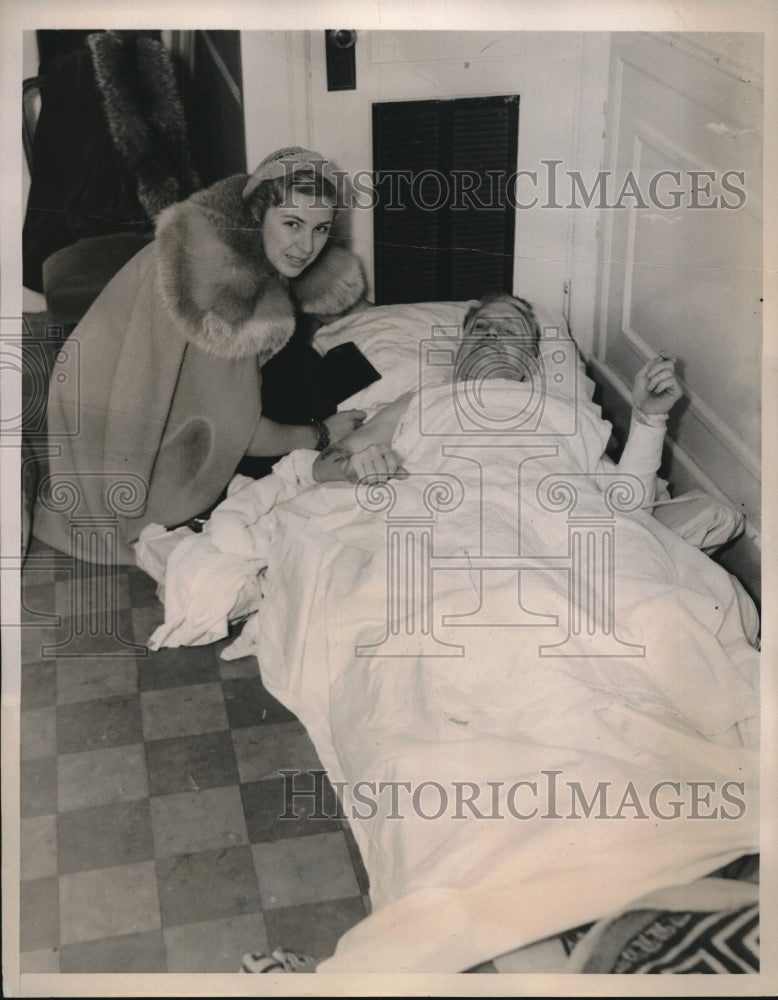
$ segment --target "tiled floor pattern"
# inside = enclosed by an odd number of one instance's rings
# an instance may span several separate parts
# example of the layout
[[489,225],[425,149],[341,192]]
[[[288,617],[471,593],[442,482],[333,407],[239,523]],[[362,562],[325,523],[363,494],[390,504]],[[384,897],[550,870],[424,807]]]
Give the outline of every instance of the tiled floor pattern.
[[[313,771],[322,769],[303,727],[262,685],[255,658],[226,661],[218,656],[227,641],[210,646],[151,651],[122,644],[144,642],[163,617],[154,582],[139,569],[120,568],[115,592],[116,615],[107,623],[88,611],[101,605],[110,577],[96,567],[86,567],[76,588],[71,562],[34,541],[23,572],[21,724],[21,971],[26,972],[236,972],[244,951],[286,946],[323,958],[333,953],[338,937],[369,913],[367,878],[348,826],[337,817],[334,797],[325,780],[324,818],[315,818],[313,798],[297,797],[291,805],[299,819],[284,819],[284,770]],[[75,589],[86,595],[84,615],[72,601]]]

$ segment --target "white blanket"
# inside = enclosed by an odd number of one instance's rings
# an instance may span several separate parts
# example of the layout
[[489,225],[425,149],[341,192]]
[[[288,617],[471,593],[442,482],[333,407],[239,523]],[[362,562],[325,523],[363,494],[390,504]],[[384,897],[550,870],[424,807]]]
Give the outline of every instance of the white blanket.
[[[262,536],[270,539],[262,609],[244,627],[244,647],[256,650],[265,686],[303,721],[340,795],[370,876],[373,913],[345,936],[321,972],[457,971],[555,932],[596,919],[653,890],[698,877],[758,846],[756,730],[758,655],[743,636],[736,595],[727,573],[644,512],[610,514],[602,456],[610,428],[588,402],[574,414],[566,400],[549,398],[539,428],[523,442],[463,435],[447,390],[439,389],[409,410],[394,439],[411,477],[392,484],[393,507],[379,511],[380,491],[359,493],[345,483],[305,490],[266,513]],[[602,634],[575,617],[585,595],[571,593],[574,528],[592,559],[611,522],[615,578],[599,577],[600,599],[613,601],[616,646],[602,656]],[[483,386],[483,407],[497,420],[515,415],[517,384],[497,382]],[[545,477],[562,474],[576,493],[574,508],[565,507],[565,492]],[[498,568],[507,555],[538,561],[520,572]],[[429,576],[418,576],[426,555],[433,560]]]
[[164,603],[165,619],[146,642],[150,649],[210,644],[228,636],[230,624],[257,612],[262,600],[262,581],[259,575],[266,565],[272,536],[272,521],[265,516],[276,505],[312,485],[311,467],[317,452],[300,450],[287,456],[274,466],[273,474],[257,481],[244,476],[236,476],[230,484],[227,498],[216,508],[200,534],[183,527],[169,532],[155,523],[144,529],[136,546],[136,558],[139,566],[158,582],[158,594]]

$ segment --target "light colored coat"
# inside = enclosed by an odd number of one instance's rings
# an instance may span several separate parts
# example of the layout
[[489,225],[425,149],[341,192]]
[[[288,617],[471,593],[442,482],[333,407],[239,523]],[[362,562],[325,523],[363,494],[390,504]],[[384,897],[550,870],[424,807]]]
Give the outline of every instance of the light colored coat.
[[318,259],[298,279],[286,280],[270,268],[262,248],[261,226],[252,213],[252,199],[241,198],[249,177],[236,174],[168,209],[159,218],[155,241],[134,257],[110,282],[68,339],[52,373],[48,399],[49,473],[44,479],[33,519],[33,534],[51,546],[70,554],[74,536],[93,523],[109,541],[80,552],[81,557],[98,562],[135,563],[132,544],[146,524],[154,522],[171,527],[196,515],[216,502],[251,441],[261,415],[261,366],[287,342],[294,331],[296,311],[326,316],[341,314],[359,302],[365,284],[359,261],[340,245],[337,219],[334,234]]

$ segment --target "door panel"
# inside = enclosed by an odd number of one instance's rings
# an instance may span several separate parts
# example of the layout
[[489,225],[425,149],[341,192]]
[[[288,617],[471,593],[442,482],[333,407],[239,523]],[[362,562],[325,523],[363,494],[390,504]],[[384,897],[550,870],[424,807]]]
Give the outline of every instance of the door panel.
[[[610,202],[603,248],[602,307],[597,356],[606,371],[630,386],[636,369],[663,347],[678,355],[686,402],[671,423],[675,444],[670,475],[686,486],[697,472],[703,485],[714,484],[747,514],[751,528],[758,531],[760,516],[760,427],[762,252],[761,160],[762,150],[761,37],[752,35],[747,45],[739,35],[736,53],[726,59],[726,38],[713,50],[709,39],[692,36],[615,35],[609,104]],[[635,180],[624,199],[617,198],[630,171]]]

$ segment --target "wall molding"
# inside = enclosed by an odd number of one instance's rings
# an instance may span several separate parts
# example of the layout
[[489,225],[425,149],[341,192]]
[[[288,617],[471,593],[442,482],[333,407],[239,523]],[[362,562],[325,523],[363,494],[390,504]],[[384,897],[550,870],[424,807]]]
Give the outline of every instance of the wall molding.
[[[653,37],[660,41],[671,45],[745,84],[762,87],[764,83],[764,71],[741,62],[713,46],[707,45],[700,38],[710,33],[690,32],[686,33],[650,32]],[[760,31],[752,34],[762,34]]]
[[[726,424],[700,396],[687,385],[683,384],[684,393],[695,415],[744,468],[759,482],[761,475],[761,459],[743,440],[730,430]],[[631,324],[634,267],[638,212],[634,205],[628,208],[629,214],[622,309],[621,334],[632,346],[636,353],[646,362],[656,353]],[[642,149],[644,145],[671,158],[664,150],[670,150],[681,163],[699,164],[701,169],[707,169],[700,160],[684,153],[680,148],[661,141],[661,136],[655,144],[652,137],[658,135],[638,118],[634,123],[633,156],[631,169],[636,177],[640,176]]]
[[[635,135],[634,140],[636,144],[641,143],[675,163],[680,171],[707,171],[718,175],[722,170],[709,160],[705,160],[683,149],[644,120],[637,118],[634,122]],[[763,216],[763,202],[761,196],[748,191],[746,199],[739,211],[743,211],[761,223]],[[637,154],[637,162],[633,162],[633,170],[636,174],[640,163],[639,154]],[[635,211],[634,206],[630,206],[630,211]],[[731,130],[734,135],[737,130]]]

